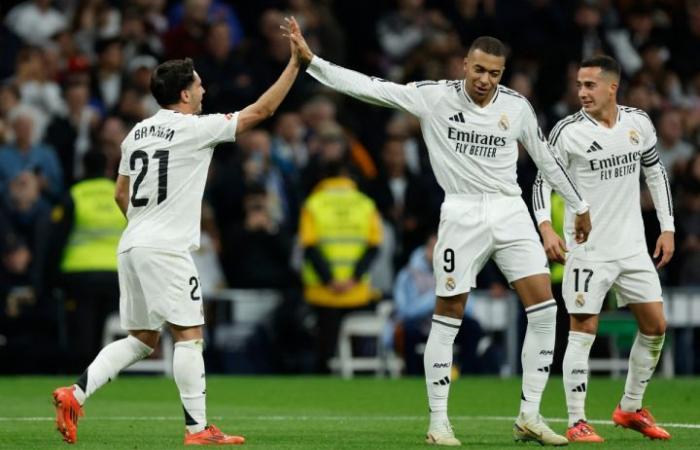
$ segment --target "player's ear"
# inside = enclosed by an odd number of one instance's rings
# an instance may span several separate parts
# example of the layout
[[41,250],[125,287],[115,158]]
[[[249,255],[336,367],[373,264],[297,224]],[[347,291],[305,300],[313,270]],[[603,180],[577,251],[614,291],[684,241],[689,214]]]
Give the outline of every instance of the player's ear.
[[191,98],[191,94],[189,90],[190,89],[184,89],[180,91],[180,100],[181,102],[186,104],[190,103]]

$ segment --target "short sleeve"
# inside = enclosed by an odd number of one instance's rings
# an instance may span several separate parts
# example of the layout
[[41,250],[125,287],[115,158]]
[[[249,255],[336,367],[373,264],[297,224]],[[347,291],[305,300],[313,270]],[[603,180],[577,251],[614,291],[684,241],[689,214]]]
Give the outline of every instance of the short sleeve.
[[213,114],[196,116],[194,124],[199,148],[210,148],[222,142],[234,142],[239,112],[225,114]]
[[125,142],[122,142],[121,147],[121,159],[119,164],[118,173],[124,176],[130,176],[129,166],[126,148]]

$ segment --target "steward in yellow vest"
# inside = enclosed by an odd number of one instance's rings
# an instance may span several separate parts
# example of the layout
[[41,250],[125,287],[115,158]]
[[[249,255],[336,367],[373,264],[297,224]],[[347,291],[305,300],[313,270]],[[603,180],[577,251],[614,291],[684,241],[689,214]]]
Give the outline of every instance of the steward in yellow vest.
[[353,310],[367,308],[373,299],[380,297],[373,292],[368,273],[371,264],[377,254],[382,237],[381,219],[372,200],[358,190],[356,185],[348,176],[340,161],[326,162],[325,176],[305,202],[301,212],[299,233],[304,252],[304,263],[302,279],[306,301],[313,306],[316,317],[315,344],[317,373],[329,372],[328,362],[336,350],[340,325],[345,315]]
[[61,272],[65,273],[103,271],[117,271],[116,251],[120,237],[126,225],[126,220],[114,200],[115,183],[109,178],[90,178],[77,183],[70,189],[70,193],[73,205],[73,225],[65,248],[61,265]]
[[368,270],[377,253],[382,237],[381,219],[372,200],[358,190],[356,184],[349,178],[339,176],[323,179],[305,202],[301,212],[300,231],[301,243],[304,249],[304,265],[302,275],[305,297],[310,304],[329,308],[354,308],[366,305],[377,297],[371,286]]
[[106,317],[119,309],[119,286],[117,270],[117,247],[127,221],[114,200],[115,182],[105,177],[106,157],[101,151],[91,150],[84,157],[86,178],[72,186],[69,197],[65,203],[63,227],[67,236],[60,265],[61,284],[65,294],[64,306],[69,354],[63,359],[66,371],[78,371],[91,361],[101,349],[103,329]]

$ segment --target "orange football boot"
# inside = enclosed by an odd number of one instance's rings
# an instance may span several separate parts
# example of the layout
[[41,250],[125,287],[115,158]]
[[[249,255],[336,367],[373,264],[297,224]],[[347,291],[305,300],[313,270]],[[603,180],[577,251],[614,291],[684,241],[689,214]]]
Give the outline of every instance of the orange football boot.
[[59,387],[52,393],[54,402],[56,415],[56,428],[61,434],[64,441],[71,444],[77,442],[77,426],[79,417],[83,416],[82,408],[73,393],[74,387]]
[[593,427],[586,421],[582,419],[576,422],[573,426],[568,428],[566,432],[566,437],[569,442],[601,443],[605,440],[597,434]]
[[672,436],[663,428],[655,424],[655,420],[651,414],[646,408],[642,408],[634,412],[623,411],[619,404],[613,412],[612,419],[615,425],[634,430],[639,432],[650,439],[668,440]]
[[205,429],[197,433],[192,433],[186,432],[184,440],[184,445],[239,445],[245,443],[245,438],[241,436],[227,435],[222,432],[214,425],[208,425]]

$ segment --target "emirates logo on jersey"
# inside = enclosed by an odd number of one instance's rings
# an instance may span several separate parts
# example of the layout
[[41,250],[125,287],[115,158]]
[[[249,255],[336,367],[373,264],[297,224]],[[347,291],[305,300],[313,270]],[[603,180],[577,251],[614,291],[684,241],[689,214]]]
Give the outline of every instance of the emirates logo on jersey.
[[629,133],[629,139],[630,143],[634,145],[638,145],[640,142],[640,137],[636,130],[630,130]]
[[498,123],[498,127],[503,131],[507,131],[510,127],[508,118],[506,114],[502,114]]

